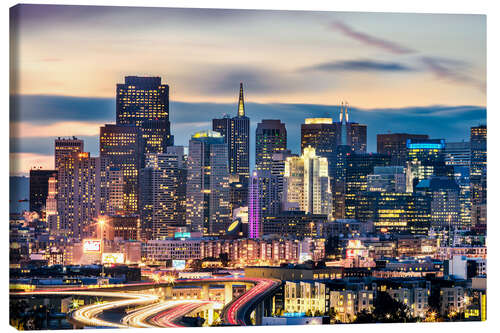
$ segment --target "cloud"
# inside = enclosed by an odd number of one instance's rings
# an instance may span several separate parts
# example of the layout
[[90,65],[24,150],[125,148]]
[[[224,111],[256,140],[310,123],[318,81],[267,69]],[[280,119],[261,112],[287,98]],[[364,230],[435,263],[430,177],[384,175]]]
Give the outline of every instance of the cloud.
[[433,74],[436,78],[463,84],[471,85],[477,87],[481,92],[486,92],[486,82],[481,80],[477,80],[466,73],[469,66],[464,62],[446,58],[425,56],[420,58],[421,61],[425,68]]
[[46,155],[30,153],[10,153],[10,175],[26,175],[30,169],[36,167],[41,167],[50,170],[54,168],[54,157],[50,155]]
[[31,137],[29,138],[54,137],[59,136],[63,137],[74,136],[91,136],[98,135],[102,124],[98,122],[70,121],[63,121],[50,124],[34,124],[26,122],[12,122],[10,125],[11,137],[16,138],[22,137],[26,138]]
[[337,21],[332,23],[330,27],[335,31],[339,31],[344,35],[350,38],[358,41],[364,44],[383,49],[389,52],[396,54],[407,54],[414,53],[415,50],[406,47],[390,41],[386,40],[364,33],[355,30],[349,26],[339,21]]
[[335,61],[322,63],[314,65],[304,68],[304,70],[333,71],[348,71],[371,72],[404,72],[413,70],[414,69],[403,64],[395,62],[385,62],[370,60],[347,60],[343,61]]

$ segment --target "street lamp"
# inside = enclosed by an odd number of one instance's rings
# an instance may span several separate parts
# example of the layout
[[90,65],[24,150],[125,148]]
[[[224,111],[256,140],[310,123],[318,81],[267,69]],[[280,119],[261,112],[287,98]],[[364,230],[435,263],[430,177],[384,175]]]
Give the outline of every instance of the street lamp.
[[104,218],[100,218],[98,219],[98,223],[99,225],[101,230],[100,234],[101,244],[101,276],[103,277],[105,276],[104,271],[103,253],[104,241],[104,226],[106,222]]

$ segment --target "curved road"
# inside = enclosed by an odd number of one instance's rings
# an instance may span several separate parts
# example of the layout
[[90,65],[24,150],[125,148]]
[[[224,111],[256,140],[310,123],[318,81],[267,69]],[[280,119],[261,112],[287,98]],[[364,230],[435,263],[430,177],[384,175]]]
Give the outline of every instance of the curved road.
[[[146,295],[123,292],[101,291],[87,291],[90,289],[83,287],[72,287],[68,288],[47,289],[28,292],[21,292],[11,293],[11,295],[75,295],[120,298],[124,299],[100,304],[93,304],[85,306],[71,313],[71,318],[78,323],[88,326],[101,326],[122,328],[133,327],[178,327],[179,325],[175,323],[179,318],[199,307],[205,305],[208,301],[168,301],[155,304],[150,304],[158,301],[159,297],[155,295]],[[281,281],[272,279],[258,278],[219,278],[217,279],[200,279],[178,280],[177,283],[216,282],[238,282],[255,284],[252,288],[236,299],[232,301],[223,309],[222,318],[223,323],[234,325],[250,325],[248,318],[251,312],[263,298],[280,286]],[[122,307],[148,305],[122,318],[122,323],[114,323],[103,320],[97,317],[104,311]],[[133,284],[116,286],[115,288],[140,287],[159,287],[163,284],[153,283],[137,283]],[[149,323],[148,319],[156,314],[158,314]],[[107,287],[102,290],[110,289],[114,287]]]

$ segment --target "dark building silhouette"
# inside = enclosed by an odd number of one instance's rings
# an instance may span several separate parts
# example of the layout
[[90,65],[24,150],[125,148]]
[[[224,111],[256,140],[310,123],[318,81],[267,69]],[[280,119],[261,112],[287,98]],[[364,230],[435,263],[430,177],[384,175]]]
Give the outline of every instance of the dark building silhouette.
[[45,207],[48,194],[49,180],[50,177],[57,177],[57,170],[53,170],[31,169],[29,179],[29,210],[34,211],[41,215],[42,211]]
[[393,133],[387,134],[377,134],[377,153],[382,154],[391,155],[391,164],[396,165],[405,166],[407,157],[407,148],[406,144],[409,139],[428,139],[428,135],[422,134]]

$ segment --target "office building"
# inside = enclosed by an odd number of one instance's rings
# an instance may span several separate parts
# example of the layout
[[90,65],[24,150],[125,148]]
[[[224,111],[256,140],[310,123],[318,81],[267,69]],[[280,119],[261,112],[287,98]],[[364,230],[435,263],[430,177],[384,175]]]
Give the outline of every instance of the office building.
[[278,180],[276,176],[271,175],[270,171],[254,171],[250,179],[249,188],[249,203],[248,208],[249,230],[249,238],[259,238],[262,234],[262,225],[266,216],[278,214],[280,210],[280,205],[278,189]]
[[330,179],[328,175],[328,160],[324,157],[316,156],[315,149],[310,147],[306,147],[301,157],[288,157],[285,164],[283,204],[285,210],[298,210],[313,214],[323,214],[331,217],[332,197],[330,186]]
[[75,152],[78,153],[82,153],[84,150],[84,144],[83,140],[77,139],[76,137],[68,138],[64,138],[58,137],[55,141],[55,148],[54,152],[55,164],[55,169],[58,170],[61,162],[61,158],[66,155],[69,155]]
[[184,147],[171,146],[167,148],[167,152],[160,154],[153,154],[147,155],[146,166],[140,173],[140,212],[143,231],[144,239],[164,239],[173,237],[176,228],[185,225],[186,213],[185,209],[186,205],[186,184],[187,170],[185,165],[184,152]]
[[213,119],[212,124],[212,129],[224,136],[224,139],[228,146],[228,157],[229,173],[232,175],[238,175],[240,178],[239,182],[243,184],[246,188],[248,183],[250,163],[249,155],[250,153],[250,120],[245,114],[243,83],[240,83],[239,99],[237,116],[232,118],[226,116],[220,119]]
[[428,135],[422,134],[393,133],[392,133],[386,134],[377,134],[377,153],[391,156],[391,165],[405,166],[406,164],[408,152],[407,151],[407,141],[410,139],[428,139]]
[[116,125],[134,125],[141,128],[141,138],[144,148],[141,163],[141,167],[145,164],[145,154],[165,152],[167,146],[173,145],[173,137],[171,134],[169,116],[169,85],[161,83],[161,77],[148,77],[126,76],[124,84],[117,84],[116,91]]
[[226,231],[231,219],[230,205],[229,172],[227,155],[228,151],[224,138],[220,133],[211,131],[196,132],[189,142],[189,153],[187,161],[186,222],[187,226],[194,232],[201,232],[205,235],[220,235]]
[[274,153],[278,153],[287,149],[287,134],[285,124],[278,120],[273,120],[265,119],[257,125],[256,134],[256,157],[255,162],[256,164],[255,169],[261,171],[271,171],[272,157]]
[[407,148],[407,157],[408,165],[410,166],[415,185],[422,180],[433,176],[452,176],[453,172],[453,167],[445,164],[445,141],[442,139],[409,139],[406,144]]
[[413,191],[411,175],[408,169],[401,166],[375,166],[373,173],[367,176],[367,190],[370,191],[391,192],[400,193]]
[[471,223],[475,228],[483,230],[485,229],[487,218],[486,214],[487,194],[487,169],[486,165],[487,157],[487,129],[486,125],[479,125],[481,126],[471,127],[470,133],[471,153],[470,176],[471,206]]
[[421,180],[414,190],[430,197],[430,202],[431,224],[435,227],[440,227],[455,228],[461,225],[460,214],[460,188],[457,183],[453,179],[446,177],[433,177]]
[[444,151],[445,157],[445,161],[446,165],[459,166],[470,166],[471,155],[470,142],[446,142],[445,150]]
[[138,193],[139,189],[138,178],[142,154],[141,135],[141,129],[133,125],[119,125],[108,124],[100,128],[100,156],[108,159],[111,167],[121,170],[123,179],[123,212],[126,214],[138,214]]
[[37,212],[40,216],[44,215],[41,213],[45,210],[45,206],[48,194],[49,180],[51,177],[56,176],[57,178],[57,170],[53,170],[31,169],[29,176],[29,210],[32,212]]
[[93,227],[100,211],[100,192],[101,186],[105,186],[106,180],[100,177],[102,168],[106,168],[106,163],[101,158],[91,157],[89,153],[84,152],[82,153],[74,153],[70,155],[65,155],[61,158],[58,173],[57,215],[59,216],[60,230],[69,236],[79,240],[91,236],[94,231]]

